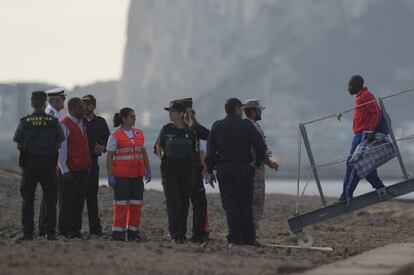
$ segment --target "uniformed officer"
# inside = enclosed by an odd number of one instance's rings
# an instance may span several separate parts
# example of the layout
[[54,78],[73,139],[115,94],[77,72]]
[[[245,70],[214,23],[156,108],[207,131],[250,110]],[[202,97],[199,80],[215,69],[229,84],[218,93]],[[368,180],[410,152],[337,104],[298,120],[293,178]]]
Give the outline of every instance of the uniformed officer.
[[194,182],[194,169],[193,165],[195,156],[195,147],[196,139],[193,133],[184,121],[184,116],[187,108],[181,103],[176,101],[171,101],[169,107],[163,108],[168,111],[171,123],[164,125],[161,130],[156,145],[156,153],[161,159],[161,170],[162,182],[167,203],[167,207],[169,226],[169,231],[173,242],[179,244],[184,242],[186,238],[187,222],[189,203],[191,193]]
[[[218,179],[222,204],[227,216],[228,232],[227,239],[230,244],[235,244],[256,245],[255,229],[253,223],[252,203],[253,197],[253,180],[255,168],[260,166],[264,158],[265,152],[265,145],[263,139],[251,123],[242,119],[242,104],[240,100],[236,98],[229,98],[225,104],[225,109],[227,116],[223,119],[215,122],[211,129],[207,144],[206,162],[209,181],[212,185],[215,181],[215,177],[213,173],[213,169],[217,169],[217,179]],[[255,164],[251,166],[252,159],[251,148],[255,149]]]
[[48,104],[45,110],[46,113],[51,115],[55,117],[60,121],[62,117],[62,115],[60,111],[64,109],[64,104],[66,97],[65,91],[64,88],[58,87],[60,88],[54,88],[46,91],[45,93],[47,94],[48,100]]
[[46,223],[45,227],[47,240],[55,240],[56,212],[56,204],[55,200],[56,188],[55,179],[57,159],[57,152],[64,137],[61,127],[57,119],[45,113],[46,101],[46,95],[44,91],[36,91],[32,93],[31,102],[34,112],[30,115],[22,118],[18,126],[13,139],[17,144],[17,147],[20,152],[19,164],[22,169],[22,181],[20,190],[23,200],[22,213],[23,235],[20,240],[32,240],[34,227],[34,198],[37,182],[41,185],[46,206]]
[[[46,114],[50,115],[56,118],[59,122],[63,116],[60,111],[64,109],[64,104],[66,96],[64,88],[58,87],[60,88],[55,88],[45,91],[48,99],[48,103],[45,110]],[[45,236],[46,212],[46,205],[44,200],[42,197],[39,215],[39,236]],[[59,193],[60,193],[59,188],[59,178],[61,178],[60,173],[56,171],[55,181],[57,186],[57,191],[55,197],[56,202],[58,201]]]
[[[252,205],[253,209],[253,216],[254,224],[257,231],[259,223],[264,211],[265,193],[265,164],[270,168],[277,171],[279,164],[271,159],[272,153],[266,145],[266,152],[265,156],[264,161],[260,166],[255,168],[254,184],[253,201]],[[249,99],[244,102],[243,109],[247,119],[256,129],[262,137],[266,144],[266,138],[264,132],[258,123],[262,118],[261,114],[265,107],[261,106],[258,99]],[[254,157],[254,150],[252,150],[253,155]]]
[[191,122],[186,122],[186,124],[191,124],[190,129],[193,133],[196,139],[195,147],[194,167],[194,184],[191,192],[190,199],[193,209],[193,222],[192,235],[189,241],[196,242],[202,242],[208,240],[209,234],[208,230],[207,201],[205,189],[203,181],[203,176],[205,172],[204,161],[205,149],[202,154],[202,143],[205,143],[209,134],[209,130],[199,123],[195,116],[195,112],[193,108],[193,102],[192,98],[183,98],[176,101],[183,104],[186,108],[187,113]]
[[99,116],[96,116],[94,112],[96,108],[96,98],[92,95],[85,95],[82,99],[83,103],[84,101],[85,109],[84,121],[87,132],[88,143],[92,160],[89,172],[88,182],[86,192],[86,201],[88,213],[89,225],[89,230],[90,234],[98,235],[102,235],[102,228],[98,213],[98,200],[97,196],[99,185],[99,172],[98,157],[106,152],[106,146],[110,132],[105,119]]

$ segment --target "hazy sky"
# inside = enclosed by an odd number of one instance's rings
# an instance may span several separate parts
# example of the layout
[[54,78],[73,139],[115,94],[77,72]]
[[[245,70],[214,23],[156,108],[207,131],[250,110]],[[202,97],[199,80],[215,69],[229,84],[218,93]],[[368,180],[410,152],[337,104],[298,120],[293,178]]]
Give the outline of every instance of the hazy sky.
[[118,79],[122,69],[124,47],[126,40],[126,25],[129,0],[0,0],[0,83],[16,81],[40,81],[62,85],[68,88],[78,84],[86,84],[99,80]]

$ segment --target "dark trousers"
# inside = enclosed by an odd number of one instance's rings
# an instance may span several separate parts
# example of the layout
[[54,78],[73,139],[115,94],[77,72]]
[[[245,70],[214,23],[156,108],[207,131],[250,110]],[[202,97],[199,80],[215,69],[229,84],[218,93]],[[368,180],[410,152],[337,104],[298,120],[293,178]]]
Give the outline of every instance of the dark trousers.
[[[46,212],[47,214],[46,203],[43,195],[41,202],[39,214],[39,224],[38,228],[39,232],[39,235],[42,236],[46,234],[46,227],[47,221]],[[54,207],[56,210],[59,195],[60,191],[61,173],[55,170],[54,176],[54,180],[56,187],[56,191],[54,194]]]
[[61,189],[61,195],[59,203],[59,230],[61,234],[74,233],[79,233],[81,229],[82,223],[82,214],[84,206],[85,196],[88,180],[88,169],[83,171],[71,172],[72,178],[71,180],[67,180],[63,179]]
[[194,164],[194,185],[192,189],[190,197],[193,209],[193,235],[199,237],[204,237],[208,234],[206,226],[207,222],[207,201],[206,194],[203,181],[201,166],[200,164]]
[[226,213],[228,228],[228,232],[227,239],[229,243],[253,245],[255,242],[255,230],[253,220],[252,202],[253,200],[253,181],[255,169],[247,164],[243,163],[235,163],[223,163],[218,165],[217,176],[219,184],[221,198],[223,207]]
[[45,206],[45,211],[44,216],[45,220],[44,229],[46,234],[54,234],[56,225],[56,185],[55,181],[56,175],[56,158],[49,156],[29,156],[26,164],[22,169],[22,179],[20,191],[23,199],[22,212],[23,233],[26,235],[33,235],[34,227],[34,198],[37,182],[40,183],[43,193],[43,198]]
[[189,160],[174,160],[171,159],[167,160],[163,160],[161,166],[162,182],[167,204],[167,208],[170,234],[172,239],[179,240],[184,240],[186,237],[187,223],[189,204],[190,196],[193,184],[193,163]]
[[144,189],[144,184],[143,179],[142,177],[139,177],[135,178],[116,178],[117,183],[116,184],[113,188],[114,194],[114,198],[115,202],[118,201],[124,201],[128,203],[130,202],[128,201],[140,201],[140,204],[142,204]]
[[87,186],[86,191],[86,200],[88,215],[89,224],[89,228],[90,234],[101,234],[102,232],[101,222],[99,218],[98,209],[98,200],[97,196],[99,185],[99,166],[97,160],[96,161],[92,161],[92,165],[89,174]]
[[[355,190],[360,180],[360,179],[352,167],[349,163],[349,161],[357,147],[364,138],[364,133],[357,133],[354,137],[352,142],[350,154],[348,157],[346,164],[346,172],[343,183],[343,191],[340,197],[340,200],[346,200],[352,198]],[[365,177],[367,181],[371,184],[374,189],[378,189],[384,187],[383,183],[379,177],[376,169]]]

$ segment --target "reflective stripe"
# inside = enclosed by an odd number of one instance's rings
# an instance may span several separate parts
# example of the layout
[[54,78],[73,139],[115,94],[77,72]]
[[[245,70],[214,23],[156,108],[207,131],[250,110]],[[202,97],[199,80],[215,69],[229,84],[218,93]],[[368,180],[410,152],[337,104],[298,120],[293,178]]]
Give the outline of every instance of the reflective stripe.
[[129,200],[129,204],[140,205],[142,205],[142,200]]
[[128,200],[123,200],[119,201],[114,201],[114,205],[127,205],[128,204]]
[[134,146],[130,147],[126,147],[119,149],[116,150],[117,153],[124,153],[136,151],[140,151],[145,147],[141,146]]
[[135,155],[129,155],[119,156],[115,156],[114,155],[113,160],[130,160],[139,159],[143,159],[143,155],[141,154],[137,154]]
[[128,225],[127,228],[128,226],[128,230],[134,231],[138,231],[138,227],[133,227],[135,226]]
[[126,228],[118,227],[112,227],[112,231],[123,232],[125,232],[127,229]]

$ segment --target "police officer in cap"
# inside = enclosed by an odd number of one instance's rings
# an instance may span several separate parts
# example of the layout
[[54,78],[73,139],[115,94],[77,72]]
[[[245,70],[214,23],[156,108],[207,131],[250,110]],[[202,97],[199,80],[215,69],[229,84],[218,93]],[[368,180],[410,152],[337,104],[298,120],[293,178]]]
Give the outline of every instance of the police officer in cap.
[[204,148],[210,131],[197,121],[193,107],[193,102],[192,98],[185,98],[176,101],[183,104],[186,108],[187,115],[186,116],[186,122],[195,137],[195,149],[194,147],[195,154],[193,166],[194,166],[194,184],[191,193],[190,199],[193,209],[193,222],[192,235],[189,241],[196,242],[200,242],[207,241],[209,236],[208,229],[207,202],[206,194],[203,181],[203,176],[205,172],[205,168],[203,166],[205,149],[203,152],[202,148]]
[[171,101],[169,107],[163,108],[168,111],[171,123],[164,125],[161,130],[155,146],[157,155],[161,158],[161,170],[162,182],[166,199],[170,234],[174,243],[181,244],[186,240],[187,221],[189,204],[190,197],[194,181],[194,169],[193,164],[196,153],[195,148],[196,138],[185,122],[186,110],[185,105],[178,101]]
[[14,136],[13,140],[17,143],[17,147],[20,152],[19,164],[22,169],[21,195],[23,199],[22,212],[23,234],[20,240],[32,240],[34,228],[34,198],[37,182],[41,185],[46,206],[46,236],[48,240],[55,240],[56,212],[56,203],[55,199],[56,189],[55,179],[57,160],[57,152],[64,137],[62,129],[57,119],[45,113],[46,101],[46,94],[42,91],[36,91],[32,93],[31,104],[34,110],[32,114],[21,119]]
[[[215,181],[215,176],[212,169],[217,169],[217,179],[218,179],[222,204],[227,216],[228,232],[227,239],[230,244],[247,245],[257,245],[256,240],[252,209],[253,193],[253,180],[255,172],[255,167],[260,167],[265,155],[265,144],[263,139],[253,125],[248,121],[242,119],[242,104],[240,100],[236,98],[229,98],[225,104],[225,109],[227,116],[223,119],[215,122],[211,129],[207,144],[206,162],[209,181],[212,185]],[[254,165],[250,164],[253,159],[251,152],[252,147],[255,151],[255,161]]]

